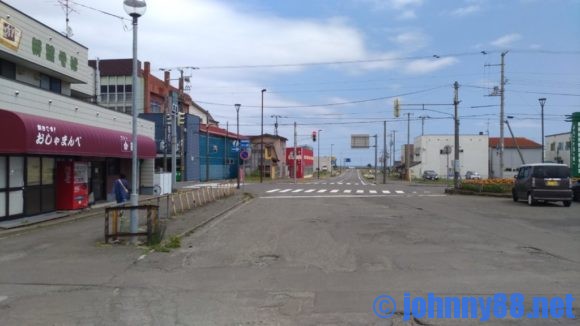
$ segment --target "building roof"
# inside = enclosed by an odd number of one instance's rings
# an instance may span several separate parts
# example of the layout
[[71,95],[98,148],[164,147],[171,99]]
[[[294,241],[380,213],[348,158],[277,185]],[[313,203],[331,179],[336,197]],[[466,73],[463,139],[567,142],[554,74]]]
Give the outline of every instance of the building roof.
[[[540,148],[541,150],[542,145],[524,137],[515,137],[517,144],[520,149],[536,149]],[[504,137],[504,148],[517,148],[516,145],[511,137]],[[489,148],[497,148],[499,143],[500,139],[499,137],[489,137]]]
[[[211,124],[209,126],[209,132],[211,135],[224,136],[233,139],[237,139],[238,135],[234,132],[230,132],[225,129],[219,127]],[[200,133],[204,133],[204,135],[207,131],[207,125],[205,124],[200,124]],[[247,139],[250,137],[239,134],[239,138],[242,139]]]
[[[268,137],[276,139],[279,139],[285,142],[289,139],[286,138],[278,135],[267,134],[269,133],[264,133],[263,135],[264,137]],[[252,140],[258,139],[262,136],[260,135],[253,135],[248,137]]]
[[546,135],[546,137],[560,136],[565,135],[571,135],[571,132],[561,132],[563,133],[559,133]]
[[[132,59],[128,59],[109,59],[99,60],[99,71],[101,77],[106,76],[132,76]],[[95,69],[96,69],[96,60],[89,60],[89,65]],[[138,75],[142,76],[141,62],[138,60]]]

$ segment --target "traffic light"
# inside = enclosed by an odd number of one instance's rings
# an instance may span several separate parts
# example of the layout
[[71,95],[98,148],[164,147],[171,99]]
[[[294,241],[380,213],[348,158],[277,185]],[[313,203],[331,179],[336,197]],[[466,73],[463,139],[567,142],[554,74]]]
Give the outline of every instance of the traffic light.
[[165,116],[165,121],[166,125],[171,125],[172,114],[170,113],[166,113]]
[[312,134],[312,141],[315,142],[316,142],[316,135],[317,137],[316,131],[313,131]]
[[393,114],[394,112],[394,117],[398,118],[400,115],[400,105],[399,100],[397,97],[394,101],[394,107]]
[[178,112],[178,118],[177,123],[179,126],[183,126],[185,122],[185,113],[183,112]]

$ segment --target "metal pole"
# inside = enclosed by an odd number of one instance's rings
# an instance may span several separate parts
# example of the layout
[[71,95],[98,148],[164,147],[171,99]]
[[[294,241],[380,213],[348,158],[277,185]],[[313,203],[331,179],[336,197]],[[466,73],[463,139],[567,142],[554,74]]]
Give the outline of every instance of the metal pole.
[[206,163],[206,182],[209,181],[209,143],[210,145],[209,138],[209,113],[210,112],[206,111],[206,155],[205,159]]
[[262,89],[261,92],[261,127],[260,148],[260,166],[259,170],[260,174],[260,183],[264,182],[263,181],[264,157],[263,159],[264,151],[264,142],[263,135],[264,137],[263,126],[263,121],[264,101],[264,92],[266,92],[266,89]]
[[318,150],[317,167],[317,179],[320,179],[320,148],[321,136],[320,132],[323,130],[318,130]]
[[331,144],[330,159],[330,177],[332,177],[332,165],[333,149],[334,144]]
[[383,184],[386,184],[386,169],[387,161],[386,154],[387,148],[386,141],[387,137],[386,132],[386,121],[384,121],[383,124],[384,129],[383,132],[384,137],[383,142]]
[[374,177],[375,185],[377,182],[377,163],[378,145],[378,138],[376,133],[373,137],[374,137],[375,143],[375,153],[374,170]]
[[545,157],[544,136],[544,106],[546,99],[547,98],[540,98],[537,100],[539,100],[541,107],[541,132],[542,156],[542,163],[546,162],[545,161]]
[[176,97],[172,95],[172,124],[171,128],[172,132],[171,145],[171,164],[172,170],[171,168],[172,174],[172,192],[176,192],[176,182],[177,160],[176,155],[177,145],[177,121],[178,117],[177,108],[177,103],[175,103]]
[[507,53],[507,51],[501,53],[501,64],[500,62],[501,69],[500,92],[500,137],[499,152],[500,156],[499,177],[503,179],[504,163],[504,148],[505,144],[504,139],[504,111],[505,79],[504,75],[505,67],[505,56]]
[[459,85],[457,81],[454,84],[454,148],[454,185],[455,189],[459,189],[459,178],[460,172],[459,155],[460,151],[459,144],[459,127],[458,104],[459,104],[458,93]]
[[224,139],[224,169],[223,167],[224,178],[225,180],[225,176],[229,173],[227,173],[227,156],[228,154],[227,141],[229,133],[229,121],[226,121],[226,133]]
[[236,171],[237,185],[237,189],[240,189],[240,165],[239,163],[240,157],[239,155],[241,151],[240,139],[239,132],[239,112],[241,105],[242,104],[235,104],[236,112],[236,124],[237,126],[236,131],[237,129],[236,134],[238,150],[236,156],[236,167],[237,173]]
[[[137,50],[138,24],[138,15],[132,16],[133,34],[133,42],[132,49],[133,53],[132,68],[132,133],[132,181],[132,192],[130,198],[130,203],[132,207],[138,206],[139,198],[137,178],[138,178],[138,142],[137,119],[137,83],[138,65],[137,60],[138,54]],[[138,212],[136,208],[131,209],[130,227],[131,233],[138,233],[139,219]],[[137,237],[135,237],[131,240],[136,243]]]
[[294,182],[296,185],[297,181],[297,170],[296,172],[297,166],[297,124],[298,123],[294,122],[294,149],[293,154],[294,152],[293,167],[293,172]]
[[408,118],[407,135],[407,145],[405,149],[405,164],[408,181],[411,181],[410,168],[411,161],[412,157],[412,154],[410,148],[410,117],[411,113],[407,113]]
[[[505,123],[507,124],[508,128],[519,155],[521,160],[522,164],[525,164],[524,158],[521,152],[520,148],[514,135],[508,120],[506,118]],[[510,117],[509,115],[508,118]]]

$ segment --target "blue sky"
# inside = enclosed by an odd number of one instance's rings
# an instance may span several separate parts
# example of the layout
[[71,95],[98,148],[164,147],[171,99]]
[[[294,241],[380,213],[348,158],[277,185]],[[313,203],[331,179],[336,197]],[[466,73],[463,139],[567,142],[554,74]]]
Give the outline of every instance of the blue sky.
[[[269,1],[149,0],[147,13],[140,20],[139,60],[151,62],[154,68],[197,66],[199,70],[191,71],[191,96],[218,119],[223,127],[229,122],[231,128],[235,123],[234,103],[241,103],[241,131],[248,134],[260,134],[260,90],[265,87],[265,131],[273,133],[273,115],[281,115],[279,133],[292,141],[292,122],[298,122],[299,143],[311,145],[310,135],[313,130],[323,129],[321,148],[322,155],[328,155],[332,143],[335,156],[352,158],[355,164],[371,163],[374,155],[372,150],[350,150],[350,135],[359,133],[378,134],[382,140],[382,120],[388,120],[387,130],[397,130],[397,148],[406,141],[407,123],[403,118],[393,119],[392,100],[398,96],[403,104],[453,103],[453,81],[459,81],[461,134],[472,134],[489,131],[491,136],[499,135],[499,97],[486,96],[499,84],[500,68],[492,65],[500,63],[500,53],[506,50],[506,114],[515,116],[511,123],[515,134],[540,142],[540,114],[539,97],[546,97],[545,114],[545,134],[569,131],[564,115],[580,111],[580,0],[462,0],[452,1],[416,0]],[[131,33],[128,29],[129,23],[84,7],[89,6],[125,17],[120,1],[99,1],[75,0],[70,20],[75,39],[89,48],[89,58],[123,58],[131,56]],[[442,112],[411,110],[417,107],[403,107],[402,113],[411,112],[411,139],[421,133],[420,116],[425,116],[425,134],[449,134],[453,133],[452,106],[425,107]],[[64,13],[55,0],[14,0],[6,2],[58,30],[64,30]],[[245,65],[270,67],[231,68]]]

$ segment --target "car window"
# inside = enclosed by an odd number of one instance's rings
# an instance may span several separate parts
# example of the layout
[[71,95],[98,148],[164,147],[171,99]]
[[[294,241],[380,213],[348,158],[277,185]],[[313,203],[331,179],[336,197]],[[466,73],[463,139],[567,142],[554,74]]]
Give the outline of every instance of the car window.
[[522,172],[523,172],[523,176],[522,177],[523,179],[527,178],[530,174],[531,167],[525,167]]
[[538,178],[566,178],[570,176],[569,168],[564,166],[536,166],[533,172],[533,177]]

